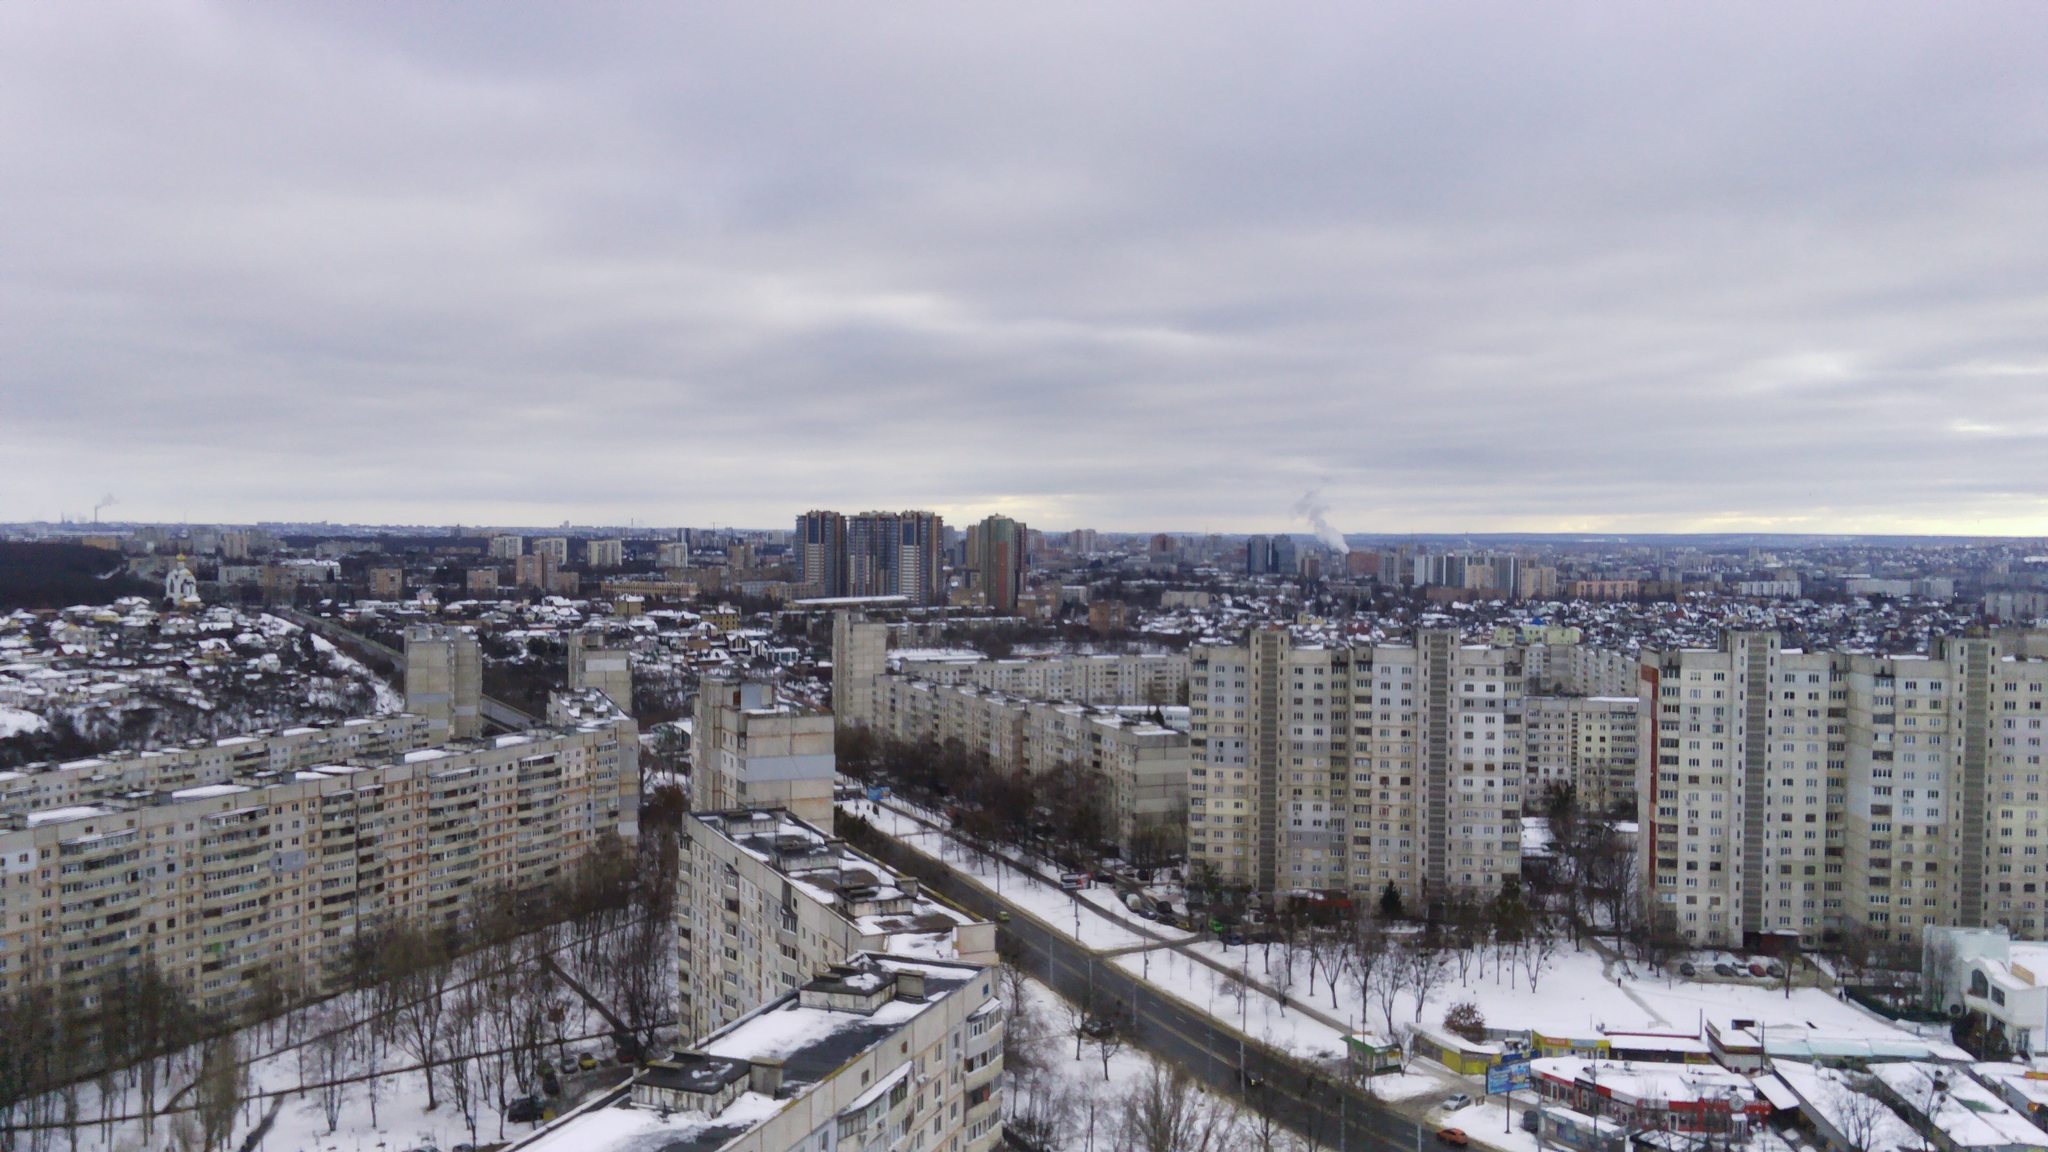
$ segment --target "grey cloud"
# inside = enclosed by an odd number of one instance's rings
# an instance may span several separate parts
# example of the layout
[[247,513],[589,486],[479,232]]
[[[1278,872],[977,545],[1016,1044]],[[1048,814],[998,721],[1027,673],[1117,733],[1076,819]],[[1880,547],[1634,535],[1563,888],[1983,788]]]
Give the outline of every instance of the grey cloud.
[[2034,54],[2048,18],[2032,7],[1301,6],[561,6],[554,5],[0,7],[0,459],[0,519],[50,515],[117,490],[127,517],[779,523],[808,505],[1000,508],[1050,526],[1281,531],[1310,487],[1346,530],[1755,527],[2032,531],[2044,518],[2044,95]]

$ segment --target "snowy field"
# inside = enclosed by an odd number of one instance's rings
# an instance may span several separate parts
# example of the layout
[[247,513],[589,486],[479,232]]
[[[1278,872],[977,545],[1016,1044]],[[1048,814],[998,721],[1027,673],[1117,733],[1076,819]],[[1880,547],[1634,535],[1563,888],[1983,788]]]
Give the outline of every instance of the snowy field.
[[[1419,1012],[1413,990],[1403,990],[1395,1000],[1394,1029],[1415,1021],[1438,1026],[1451,1005],[1475,1002],[1490,1027],[1509,1030],[1531,1029],[1553,1036],[1587,1037],[1605,1031],[1699,1034],[1702,1020],[1759,1019],[1771,1024],[1803,1024],[1826,1036],[1903,1038],[1911,1034],[1824,990],[1795,988],[1788,999],[1781,989],[1731,983],[1700,983],[1647,975],[1630,964],[1609,962],[1590,949],[1575,953],[1567,943],[1544,964],[1532,992],[1525,964],[1505,962],[1489,947],[1473,951],[1462,974],[1455,960]],[[1333,1003],[1329,985],[1319,977],[1311,990],[1306,957],[1297,957],[1290,995],[1344,1021],[1384,1034],[1388,1031],[1385,1005],[1377,996],[1366,1006],[1356,979],[1340,978]],[[1251,977],[1269,988],[1280,987],[1284,950],[1251,945],[1232,948],[1209,940],[1186,948],[1238,968],[1248,958]]]

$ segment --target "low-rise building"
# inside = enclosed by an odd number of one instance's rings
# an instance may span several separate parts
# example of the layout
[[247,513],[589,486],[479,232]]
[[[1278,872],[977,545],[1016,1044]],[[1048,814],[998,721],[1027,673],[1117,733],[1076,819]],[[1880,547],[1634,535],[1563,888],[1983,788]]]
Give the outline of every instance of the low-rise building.
[[783,809],[693,813],[685,822],[687,841],[679,859],[677,927],[683,1032],[706,1033],[859,953],[868,952],[996,964],[995,928],[921,890],[917,878],[898,874]]
[[1739,1139],[1768,1118],[1772,1108],[1748,1076],[1712,1065],[1687,1063],[1607,1061],[1570,1057],[1542,1057],[1531,1061],[1531,1082],[1546,1099],[1558,1101],[1579,1113],[1617,1120],[1636,1130],[1726,1135]]
[[2048,1135],[2015,1110],[1995,1092],[1971,1079],[1961,1068],[1915,1061],[1876,1064],[1871,1070],[1885,1098],[1907,1122],[1944,1152],[2048,1152]]
[[2048,1049],[2048,945],[2013,941],[2002,926],[1975,929],[1932,926],[1923,930],[1923,971],[1930,1008],[1955,1016],[1974,1016],[1988,1039],[2000,1039],[2014,1052],[2022,1054]]

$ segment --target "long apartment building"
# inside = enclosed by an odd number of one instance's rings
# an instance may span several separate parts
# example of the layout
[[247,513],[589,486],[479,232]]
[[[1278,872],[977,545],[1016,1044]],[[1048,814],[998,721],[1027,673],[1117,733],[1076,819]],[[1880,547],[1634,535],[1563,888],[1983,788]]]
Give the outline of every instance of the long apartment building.
[[[1023,661],[902,660],[893,672],[887,652],[891,626],[844,610],[834,620],[834,703],[837,719],[904,740],[954,741],[983,752],[1003,770],[1036,774],[1068,762],[1104,773],[1115,839],[1127,850],[1142,829],[1183,823],[1187,808],[1188,736],[1118,708],[1176,699],[1187,679],[1187,656],[1072,656]],[[995,688],[998,682],[1022,687]]]
[[989,967],[865,952],[814,977],[663,1060],[653,1061],[629,1081],[510,1146],[515,1152],[647,1152],[989,1152],[1002,1140],[1000,1079],[1003,1071],[1004,1011]]
[[1522,674],[1518,649],[1461,645],[1454,631],[1419,629],[1412,644],[1359,647],[1295,646],[1284,628],[1249,631],[1243,644],[1190,648],[1190,739],[1195,760],[1189,772],[1189,865],[1220,883],[1260,892],[1344,888],[1373,894],[1392,884],[1413,909],[1435,905],[1459,890],[1487,896],[1520,873],[1519,820],[1526,790]]
[[[297,969],[318,983],[358,931],[400,919],[460,921],[472,895],[487,888],[536,886],[558,877],[607,833],[637,836],[637,733],[631,719],[601,703],[558,699],[546,728],[489,739],[282,767],[251,757],[241,768],[221,768],[211,750],[197,750],[202,778],[174,784],[170,775],[123,793],[9,810],[0,839],[0,910],[19,931],[0,937],[0,988],[52,983],[69,999],[90,1004],[120,972],[152,961],[208,1007],[228,1007],[249,994],[263,969]],[[282,733],[273,748],[303,749]],[[132,766],[142,758],[112,757],[107,761]]]
[[1095,772],[1103,781],[1109,827],[1117,843],[1128,853],[1144,830],[1182,825],[1189,809],[1190,737],[1139,714],[1081,704],[1034,701],[964,686],[949,687],[892,673],[873,683],[875,711],[868,725],[880,732],[905,741],[955,742],[985,754],[1003,771],[1038,774],[1067,763]]
[[899,874],[783,809],[693,813],[686,820],[687,841],[679,859],[677,925],[682,1032],[703,1036],[863,952],[997,964],[995,925],[978,919],[921,890],[917,878]]
[[843,610],[834,615],[834,706],[839,716],[855,723],[870,723],[875,705],[872,683],[879,677],[892,673],[945,686],[967,686],[1040,701],[1064,701],[1099,705],[1173,705],[1183,700],[1188,685],[1189,657],[1183,653],[1066,654],[995,660],[955,650],[893,649],[890,645],[903,630],[902,626],[867,619],[857,612]]
[[136,792],[153,793],[225,782],[250,774],[299,770],[323,764],[374,762],[433,744],[429,718],[414,714],[395,714],[183,743],[162,749],[119,751],[67,762],[31,765],[20,771],[0,772],[0,812],[32,812],[118,799]]
[[1076,654],[996,660],[948,654],[931,655],[908,653],[890,659],[891,668],[899,674],[943,685],[961,685],[1039,700],[1067,701],[1098,705],[1172,705],[1181,702],[1188,680],[1189,659],[1185,653],[1147,654]]
[[2048,637],[2036,632],[1935,639],[1927,657],[1804,651],[1781,647],[1775,632],[1726,633],[1718,649],[1644,652],[1640,676],[1644,712],[1641,797],[1641,848],[1648,913],[1686,938],[1707,943],[1752,943],[1765,933],[1796,934],[1809,946],[1858,927],[1880,940],[1913,940],[1928,926],[2004,926],[2016,937],[2039,940],[2048,921],[2048,880],[2042,873],[2048,818],[2041,775],[2043,721],[2048,715]]

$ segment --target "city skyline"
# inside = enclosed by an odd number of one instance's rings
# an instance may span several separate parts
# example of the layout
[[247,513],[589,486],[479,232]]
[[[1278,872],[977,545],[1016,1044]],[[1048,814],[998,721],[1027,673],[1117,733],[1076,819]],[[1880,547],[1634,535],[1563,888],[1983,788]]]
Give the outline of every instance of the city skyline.
[[1030,524],[1272,533],[1319,504],[1338,531],[1853,532],[2028,535],[2048,530],[2041,447],[2048,359],[2036,289],[2048,251],[2041,149],[2048,85],[2030,59],[2048,15],[2016,5],[1859,11],[1483,5],[1188,13],[1166,25],[1146,6],[740,10],[142,6],[13,6],[0,13],[0,122],[18,178],[0,193],[8,367],[0,377],[0,520],[55,519],[115,494],[118,514],[148,520],[781,523],[803,507],[922,507],[960,524],[997,513]]

